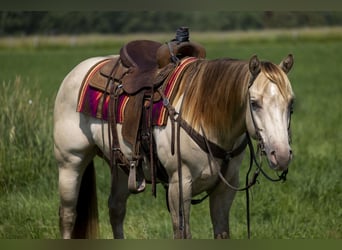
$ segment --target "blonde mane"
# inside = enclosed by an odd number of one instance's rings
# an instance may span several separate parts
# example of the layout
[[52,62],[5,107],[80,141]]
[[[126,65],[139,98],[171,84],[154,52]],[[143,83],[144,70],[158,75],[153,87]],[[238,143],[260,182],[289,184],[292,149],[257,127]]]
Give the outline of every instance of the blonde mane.
[[[241,130],[245,129],[245,116],[248,86],[250,75],[248,62],[232,59],[217,59],[213,60],[199,60],[191,64],[186,71],[181,81],[178,92],[174,100],[174,104],[183,96],[182,112],[182,116],[195,130],[200,131],[202,125],[208,135],[218,139],[218,141],[221,145],[225,145],[231,138],[231,134],[236,132],[237,129]],[[287,96],[292,93],[291,87],[286,81],[287,77],[280,67],[268,62],[263,62],[261,66],[261,71],[268,79],[277,84],[283,96]]]

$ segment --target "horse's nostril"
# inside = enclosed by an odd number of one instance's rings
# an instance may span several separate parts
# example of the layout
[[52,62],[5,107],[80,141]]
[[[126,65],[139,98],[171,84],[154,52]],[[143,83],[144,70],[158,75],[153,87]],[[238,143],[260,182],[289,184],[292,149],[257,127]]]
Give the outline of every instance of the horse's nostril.
[[270,154],[271,158],[270,156],[271,163],[275,166],[279,165],[278,164],[276,156],[276,152],[275,151],[271,151]]
[[272,166],[277,169],[279,170],[283,170],[286,169],[289,163],[292,159],[292,151],[293,150],[289,149],[285,151],[277,150],[279,151],[274,150],[270,151],[269,156],[269,160]]
[[293,158],[293,154],[292,150],[289,150],[289,160],[291,161]]

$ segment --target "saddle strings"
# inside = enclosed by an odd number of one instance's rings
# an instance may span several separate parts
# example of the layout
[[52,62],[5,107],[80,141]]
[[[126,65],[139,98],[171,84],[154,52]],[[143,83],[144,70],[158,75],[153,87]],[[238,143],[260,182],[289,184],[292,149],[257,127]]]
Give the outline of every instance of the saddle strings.
[[[105,101],[107,97],[108,90],[110,89],[110,92],[112,92],[112,88],[114,84],[115,79],[113,77],[109,77],[107,81],[104,93],[102,100],[102,110],[104,109]],[[104,119],[102,119],[101,122],[102,143],[102,152],[104,152],[105,148],[104,128]],[[112,152],[111,154],[112,148],[112,142],[110,125],[108,123],[108,135],[110,154],[110,158],[112,158]],[[111,70],[110,75],[111,76],[116,72],[120,60],[118,59],[114,65],[113,69]],[[111,162],[110,163],[112,168],[112,159],[110,159]]]

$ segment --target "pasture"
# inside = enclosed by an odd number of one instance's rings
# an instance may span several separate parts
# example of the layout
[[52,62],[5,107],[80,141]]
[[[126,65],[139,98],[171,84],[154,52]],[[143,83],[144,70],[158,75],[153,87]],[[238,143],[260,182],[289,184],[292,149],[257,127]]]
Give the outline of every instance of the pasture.
[[[251,236],[255,239],[342,239],[342,108],[342,88],[341,79],[342,53],[341,49],[342,29],[331,29],[216,34],[214,33],[190,35],[192,40],[202,43],[206,49],[208,58],[229,57],[247,59],[256,54],[262,59],[279,62],[289,53],[293,53],[295,60],[294,69],[288,74],[296,96],[292,127],[294,157],[285,183],[271,183],[260,175],[258,184],[251,189]],[[50,239],[59,238],[58,217],[58,193],[57,188],[58,172],[53,156],[52,133],[52,117],[54,101],[59,85],[66,74],[81,60],[94,56],[116,54],[124,42],[135,39],[149,39],[163,42],[172,38],[174,34],[165,34],[152,36],[141,34],[121,37],[109,36],[60,37],[0,38],[0,221],[0,238],[23,239]],[[167,239],[172,237],[171,221],[166,207],[163,187],[158,185],[157,199],[153,198],[149,188],[142,194],[132,195],[129,199],[125,225],[126,239]],[[96,164],[100,219],[100,238],[112,238],[107,208],[107,199],[109,194],[110,172],[106,164],[99,159]],[[200,204],[191,207],[191,223],[193,239],[212,239],[212,234],[207,200]],[[246,239],[246,217],[245,192],[237,193],[230,215],[231,238],[236,239]],[[247,169],[248,159],[246,155],[240,176],[242,183]]]

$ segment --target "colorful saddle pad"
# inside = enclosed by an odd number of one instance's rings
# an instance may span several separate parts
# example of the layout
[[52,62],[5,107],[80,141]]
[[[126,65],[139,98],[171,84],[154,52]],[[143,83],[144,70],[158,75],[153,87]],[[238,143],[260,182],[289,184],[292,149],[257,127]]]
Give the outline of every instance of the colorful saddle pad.
[[[103,67],[111,61],[111,59],[106,59],[101,61],[92,67],[84,79],[79,93],[77,111],[96,118],[108,121],[108,107],[110,96],[102,90],[91,85],[90,81],[95,74]],[[190,57],[183,60],[170,76],[168,78],[165,83],[164,91],[164,95],[171,101],[177,92],[179,83],[178,79],[179,79],[185,67],[198,58]],[[153,126],[165,126],[167,123],[168,114],[167,110],[163,104],[163,100],[161,99],[153,104],[152,117]],[[125,108],[131,95],[124,93],[119,96],[117,110],[117,115],[116,119],[117,123],[123,123],[125,119],[124,114]]]

